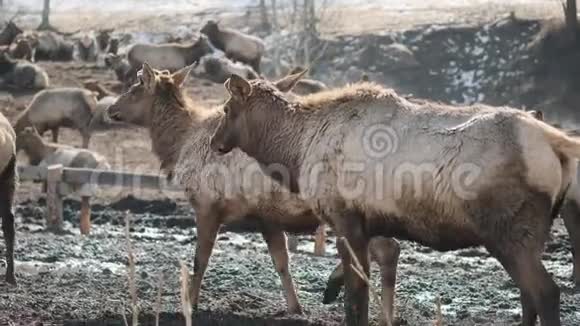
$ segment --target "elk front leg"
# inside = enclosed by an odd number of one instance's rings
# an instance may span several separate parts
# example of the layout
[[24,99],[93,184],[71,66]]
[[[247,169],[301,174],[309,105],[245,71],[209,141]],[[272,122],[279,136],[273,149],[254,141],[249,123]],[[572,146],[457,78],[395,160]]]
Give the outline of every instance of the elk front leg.
[[299,302],[289,267],[289,260],[286,237],[283,231],[276,230],[263,230],[263,236],[266,242],[276,270],[280,277],[286,295],[287,309],[288,313],[293,314],[302,314],[302,308]]
[[193,308],[197,309],[202,281],[210,259],[220,226],[218,218],[213,214],[199,212],[197,220],[197,242],[194,260],[193,274],[191,278],[191,294],[190,296]]

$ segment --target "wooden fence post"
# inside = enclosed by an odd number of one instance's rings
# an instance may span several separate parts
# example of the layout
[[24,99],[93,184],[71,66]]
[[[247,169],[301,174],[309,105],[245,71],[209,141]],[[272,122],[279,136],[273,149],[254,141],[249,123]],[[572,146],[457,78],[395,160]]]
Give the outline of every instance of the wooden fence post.
[[81,234],[86,235],[90,234],[91,224],[91,216],[90,197],[88,196],[82,196],[81,198],[80,229]]
[[54,232],[62,231],[63,213],[63,205],[60,190],[60,183],[62,179],[63,165],[52,165],[47,167],[47,191],[46,195],[47,205],[47,229]]
[[319,256],[323,256],[325,255],[326,239],[325,228],[325,224],[322,224],[316,229],[315,240],[314,255]]

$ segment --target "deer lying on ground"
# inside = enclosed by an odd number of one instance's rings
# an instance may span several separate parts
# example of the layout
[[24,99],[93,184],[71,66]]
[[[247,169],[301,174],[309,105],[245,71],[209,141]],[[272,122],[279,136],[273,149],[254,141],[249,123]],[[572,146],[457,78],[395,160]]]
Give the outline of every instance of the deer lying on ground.
[[80,37],[82,38],[77,40],[76,44],[78,52],[79,59],[83,61],[96,61],[98,56],[99,50],[98,44],[96,39],[93,35],[85,34]]
[[7,86],[20,89],[46,89],[49,85],[49,78],[45,70],[35,64],[22,60],[15,60],[5,53],[0,53],[0,86]]
[[201,59],[201,64],[204,69],[204,78],[208,79],[216,83],[223,83],[233,74],[239,75],[247,79],[254,79],[259,78],[259,75],[249,66],[238,62],[234,63],[230,59],[211,56],[206,56]]
[[211,48],[205,36],[200,36],[196,41],[191,44],[186,45],[173,43],[163,44],[145,44],[139,43],[132,46],[127,53],[127,59],[133,71],[139,70],[144,62],[146,62],[160,69],[172,71],[175,71],[195,63],[198,63],[201,57],[211,52]]
[[3,235],[6,247],[6,258],[7,266],[5,278],[6,282],[10,284],[16,285],[16,279],[14,273],[14,254],[15,232],[13,208],[14,202],[14,196],[18,181],[16,165],[16,138],[15,133],[9,122],[1,112],[0,115],[0,216],[2,219],[2,227]]
[[97,105],[96,100],[92,92],[86,89],[78,88],[57,88],[42,91],[36,94],[28,106],[18,117],[13,127],[18,135],[25,127],[34,126],[41,135],[48,130],[51,130],[53,142],[57,143],[58,139],[59,127],[65,127],[75,129],[79,131],[82,136],[82,148],[88,148],[91,135],[89,125]]
[[226,56],[232,60],[242,62],[249,65],[259,74],[260,72],[260,65],[261,59],[265,51],[265,46],[262,40],[256,37],[242,33],[238,31],[220,26],[214,21],[210,20],[201,28],[201,33],[207,35],[212,45],[224,52]]
[[[317,93],[323,91],[328,90],[328,88],[325,84],[318,80],[302,78],[295,85],[292,90],[293,93],[299,95],[307,95]],[[303,67],[297,66],[291,70],[288,74],[291,75],[299,73],[305,70]],[[242,74],[238,76],[244,77]]]
[[197,214],[198,238],[194,261],[194,274],[191,281],[191,301],[194,306],[198,304],[201,284],[221,225],[242,221],[253,222],[253,231],[262,233],[266,242],[286,295],[288,313],[302,313],[302,308],[297,297],[289,266],[285,231],[301,233],[314,231],[321,223],[306,206],[305,202],[269,180],[261,171],[257,163],[238,150],[227,156],[219,156],[210,150],[209,139],[224,113],[217,108],[204,108],[192,103],[185,93],[183,85],[190,72],[191,65],[172,74],[166,71],[154,70],[144,63],[137,82],[108,109],[108,115],[112,120],[138,125],[150,130],[153,151],[161,162],[161,169],[185,188],[185,194]]
[[104,87],[99,81],[91,79],[92,80],[87,80],[83,82],[83,86],[87,89],[96,93],[97,94],[96,96],[97,100],[101,100],[106,97],[111,97],[115,98],[119,95],[118,94]]
[[29,40],[25,39],[19,39],[10,45],[9,52],[10,56],[15,59],[21,59],[29,61],[34,61],[32,56],[33,52],[33,46]]
[[[211,140],[212,150],[224,154],[238,148],[261,163],[266,171],[273,163],[279,169],[286,168],[286,179],[280,179],[281,172],[273,175],[289,189],[306,199],[315,213],[325,220],[352,248],[356,257],[342,255],[343,266],[350,266],[351,259],[357,258],[368,276],[368,241],[375,236],[393,237],[412,240],[442,251],[482,245],[501,262],[521,292],[522,320],[525,326],[535,325],[538,314],[543,326],[560,326],[560,290],[540,261],[553,219],[558,213],[568,187],[576,176],[577,160],[580,156],[580,141],[522,111],[505,107],[495,108],[485,106],[457,107],[427,102],[413,103],[375,84],[363,83],[313,95],[299,101],[290,101],[269,82],[262,80],[248,81],[233,75],[225,84],[230,96],[224,107],[225,115]],[[346,308],[347,325],[368,325],[368,287],[351,268],[345,268]],[[286,77],[286,89],[290,90],[303,74]]]
[[119,81],[124,85],[125,89],[132,85],[135,79],[135,75],[137,70],[133,70],[130,65],[128,61],[118,54],[108,53],[105,57],[105,65],[114,71],[118,81]]

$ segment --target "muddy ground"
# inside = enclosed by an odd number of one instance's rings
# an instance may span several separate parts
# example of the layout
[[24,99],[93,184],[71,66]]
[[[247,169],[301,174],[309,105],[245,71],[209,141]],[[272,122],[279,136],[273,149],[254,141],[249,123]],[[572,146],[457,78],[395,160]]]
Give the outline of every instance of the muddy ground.
[[[108,205],[94,205],[93,230],[89,238],[78,233],[78,201],[67,201],[65,206],[66,234],[57,236],[43,231],[44,203],[42,199],[22,202],[17,209],[18,238],[16,255],[19,286],[15,288],[0,284],[0,323],[10,321],[25,324],[35,321],[76,325],[121,325],[121,308],[129,302],[126,268],[127,258],[124,224],[125,215],[128,210],[132,220],[131,237],[136,260],[140,316],[143,324],[152,324],[160,272],[164,275],[161,316],[165,324],[181,326],[179,282],[179,260],[186,261],[190,269],[196,236],[192,211],[189,207],[170,200],[145,201],[129,197]],[[321,305],[325,281],[337,261],[332,237],[330,237],[328,254],[324,258],[311,255],[313,245],[311,236],[300,236],[299,251],[291,255],[291,268],[305,312],[304,316],[287,316],[283,314],[285,304],[279,279],[273,268],[264,243],[259,235],[225,232],[220,235],[203,285],[200,311],[194,315],[198,325],[340,325],[342,313],[342,301],[329,305]],[[441,298],[443,319],[446,325],[516,325],[520,319],[518,292],[500,265],[479,248],[443,254],[408,242],[403,242],[397,286],[397,317],[401,325],[431,325],[435,319],[437,297]],[[572,267],[569,240],[561,222],[557,220],[553,229],[553,238],[547,246],[543,261],[562,289],[562,316],[564,325],[578,325],[580,321],[580,292],[574,289],[570,278]]]
[[[74,197],[65,203],[65,234],[59,235],[45,232],[43,226],[45,203],[38,184],[23,183],[18,192],[16,257],[19,286],[15,288],[0,282],[0,324],[30,325],[36,323],[78,325],[122,325],[122,310],[129,316],[129,296],[126,272],[127,260],[124,219],[128,213],[132,221],[131,236],[137,263],[137,281],[141,325],[153,324],[159,274],[163,273],[161,325],[182,325],[179,288],[179,261],[184,260],[191,271],[196,237],[195,214],[179,194],[131,189],[106,189],[93,199],[93,228],[90,236],[80,236],[78,221],[79,204]],[[304,316],[287,316],[281,285],[261,237],[254,234],[225,232],[220,235],[203,284],[199,311],[195,313],[196,325],[340,325],[343,316],[342,299],[332,305],[321,305],[322,293],[327,278],[337,262],[334,238],[330,235],[326,257],[312,256],[312,236],[300,236],[299,250],[291,256],[291,268],[305,312]],[[519,323],[521,313],[518,292],[501,266],[481,249],[442,253],[408,242],[402,242],[396,305],[398,323],[404,325],[433,325],[436,315],[436,303],[440,297],[444,325],[514,325]],[[457,8],[453,11],[420,7],[408,12],[405,5],[391,10],[378,11],[375,7],[351,8],[351,16],[361,17],[359,24],[336,23],[327,28],[334,34],[361,34],[385,29],[402,30],[439,19],[437,23],[472,20],[489,23],[525,2],[511,0],[508,11],[479,0],[477,6]],[[59,12],[53,24],[66,30],[107,26],[111,23],[132,31],[174,31],[173,20],[192,21],[194,26],[215,12],[206,7],[200,15],[156,13],[152,7],[146,14],[134,12],[124,17],[114,10],[92,18],[87,12]],[[158,173],[160,164],[150,152],[149,136],[144,130],[114,130],[93,138],[91,148],[106,156],[114,169],[142,173]],[[432,58],[428,54],[445,53],[431,44],[440,44],[439,38],[426,37],[424,42],[416,35],[441,35],[422,32],[426,27],[408,33],[411,37],[397,36],[394,40],[410,47],[424,67],[410,75],[408,71],[384,72],[414,77],[392,81],[406,92],[416,92],[409,85],[430,75],[442,87],[455,85],[445,76],[464,75],[485,63],[491,72],[496,61],[456,60],[465,63],[458,72],[438,63],[451,61],[442,55]],[[569,239],[560,219],[553,226],[553,236],[547,247],[543,260],[562,290],[561,306],[563,325],[580,325],[580,292],[571,281],[572,259]],[[83,80],[95,79],[108,83],[114,81],[114,74],[94,64],[41,62],[48,72],[53,86],[80,86]],[[223,86],[191,77],[187,85],[188,94],[206,106],[220,104],[225,96]],[[0,91],[0,110],[12,120],[34,94]],[[461,80],[452,91],[426,90],[427,94],[442,94],[449,101],[466,94],[476,98],[491,91]],[[474,52],[484,58],[487,52],[480,53],[479,49],[511,54],[501,49],[513,47],[512,40],[498,41],[502,46],[485,47],[476,39],[470,47],[458,45],[457,57],[471,58]],[[524,11],[525,17],[536,18],[545,15],[544,6],[560,8],[547,1],[537,1]],[[364,53],[374,51],[368,44],[378,44],[381,38],[370,34],[363,45],[347,40]],[[81,145],[77,132],[64,130],[62,140],[66,144]],[[466,37],[439,37],[453,40],[472,39],[473,30],[455,29],[449,33]],[[373,304],[371,313],[375,320],[378,314]],[[22,15],[21,22],[35,22]],[[235,8],[227,16],[241,14]],[[0,240],[0,252],[4,251],[4,243]],[[358,56],[359,52],[350,52],[350,57]],[[373,281],[378,285],[376,269]],[[4,274],[4,266],[0,266],[0,275]],[[20,157],[20,163],[25,164],[25,157]],[[494,70],[509,69],[505,65]],[[436,73],[431,69],[440,66]]]

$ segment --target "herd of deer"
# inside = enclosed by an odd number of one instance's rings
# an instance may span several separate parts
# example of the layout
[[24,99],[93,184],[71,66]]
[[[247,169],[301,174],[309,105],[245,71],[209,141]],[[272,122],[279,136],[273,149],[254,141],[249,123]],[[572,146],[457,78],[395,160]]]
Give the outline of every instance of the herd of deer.
[[[191,302],[197,307],[202,281],[221,225],[251,219],[263,236],[284,289],[289,313],[303,313],[290,272],[286,233],[313,232],[325,223],[335,231],[342,262],[331,275],[324,302],[332,301],[343,284],[345,288],[345,312],[347,325],[368,325],[369,285],[361,273],[370,274],[369,259],[376,261],[381,270],[383,323],[392,324],[397,264],[400,251],[397,239],[415,241],[441,251],[483,246],[501,263],[521,292],[522,321],[525,326],[535,325],[538,316],[543,326],[560,325],[560,290],[540,260],[554,218],[561,215],[572,240],[573,253],[580,253],[580,193],[577,183],[577,161],[580,157],[580,139],[543,121],[541,112],[483,105],[455,106],[405,98],[379,84],[362,81],[331,90],[319,82],[303,79],[306,70],[297,69],[274,83],[260,76],[260,62],[265,50],[261,40],[209,21],[201,30],[202,35],[191,45],[165,44],[159,45],[137,44],[129,49],[126,61],[116,54],[106,55],[118,76],[128,83],[120,97],[92,82],[84,84],[89,89],[59,88],[40,91],[12,125],[0,114],[0,212],[9,262],[5,281],[15,284],[13,255],[14,235],[13,195],[16,184],[16,152],[22,148],[34,164],[55,160],[58,154],[72,164],[107,165],[103,158],[86,150],[96,125],[135,125],[149,130],[153,150],[167,176],[182,185],[196,213],[198,235],[191,286]],[[204,62],[211,79],[223,83],[230,96],[224,105],[205,108],[189,98],[183,88],[197,63]],[[59,127],[71,127],[81,131],[83,150],[46,144],[40,134],[50,129],[56,143]],[[16,69],[6,64],[22,64],[4,54],[0,62],[0,78]],[[580,258],[575,254],[573,277],[580,286]],[[205,57],[216,48],[226,53],[224,58]]]

